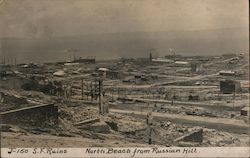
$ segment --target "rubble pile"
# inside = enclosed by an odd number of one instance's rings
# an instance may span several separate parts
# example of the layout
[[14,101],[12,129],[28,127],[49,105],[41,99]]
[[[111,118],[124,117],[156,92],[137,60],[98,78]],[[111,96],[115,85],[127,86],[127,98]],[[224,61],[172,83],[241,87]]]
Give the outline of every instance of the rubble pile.
[[[236,136],[236,134],[225,132],[219,131],[212,129],[205,128],[204,130],[203,128],[204,134],[204,146],[221,146],[219,147],[226,146],[245,146],[249,145],[248,139],[248,137],[247,135],[243,135],[243,139],[240,139],[240,138]],[[245,136],[245,140],[244,138]]]
[[0,92],[0,105],[3,105],[1,106],[0,107],[0,112],[2,112],[15,109],[17,108],[26,107],[24,106],[29,106],[29,103],[26,98],[14,93],[14,94],[10,92]]
[[106,122],[102,121],[98,122],[86,125],[83,125],[77,128],[88,131],[91,131],[93,133],[102,133],[107,134],[111,133],[110,127],[109,126]]
[[83,107],[61,107],[61,109],[59,111],[59,116],[61,119],[65,119],[72,122],[73,124],[85,120],[92,118],[95,118],[99,116],[98,111],[96,109],[85,107],[81,108]]
[[26,104],[28,103],[27,99],[19,95],[11,93],[12,92],[5,93],[7,92],[3,93],[5,92],[0,92],[0,99],[1,103],[3,103],[13,105],[22,104]]
[[109,114],[109,119],[108,117],[107,122],[111,123],[111,122],[117,126],[117,131],[124,133],[128,133],[143,129],[144,129],[148,126],[146,126],[146,121],[142,119],[136,118],[130,116],[119,114]]
[[[93,64],[65,62],[40,64],[30,64],[7,66],[16,75],[8,75],[7,70],[0,78],[0,105],[1,118],[6,118],[1,127],[1,132],[30,135],[45,135],[49,138],[53,136],[60,137],[72,137],[76,140],[82,138],[88,138],[92,141],[91,145],[101,145],[95,142],[107,142],[113,139],[114,141],[106,146],[119,146],[123,144],[122,139],[129,143],[148,145],[149,144],[160,146],[249,146],[249,137],[246,130],[249,123],[249,84],[242,84],[248,80],[247,61],[239,55],[227,56],[211,56],[207,57],[174,55],[161,58],[156,60],[132,59],[123,59],[112,62],[108,61],[97,62]],[[229,86],[221,84],[221,80],[238,80],[241,84],[234,84],[240,89],[235,92],[235,87],[230,90],[230,94],[223,93],[222,89]]]

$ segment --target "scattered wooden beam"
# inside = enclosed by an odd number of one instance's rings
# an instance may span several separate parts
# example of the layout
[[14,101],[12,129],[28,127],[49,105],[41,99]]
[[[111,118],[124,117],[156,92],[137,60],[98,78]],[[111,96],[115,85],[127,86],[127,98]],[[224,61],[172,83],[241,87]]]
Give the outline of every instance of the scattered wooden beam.
[[99,122],[100,120],[100,118],[91,118],[93,119],[88,119],[74,124],[74,126],[79,126],[88,124],[93,123]]

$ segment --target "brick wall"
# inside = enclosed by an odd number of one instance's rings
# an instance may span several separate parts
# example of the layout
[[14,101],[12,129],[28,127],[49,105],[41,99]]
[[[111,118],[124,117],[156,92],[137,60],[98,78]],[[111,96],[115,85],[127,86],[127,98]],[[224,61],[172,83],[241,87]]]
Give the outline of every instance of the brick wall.
[[6,124],[20,125],[29,126],[44,126],[53,125],[58,123],[58,107],[53,104],[47,104],[43,105],[40,105],[29,107],[24,108],[15,110],[11,110],[6,112],[2,112],[1,115],[1,123]]

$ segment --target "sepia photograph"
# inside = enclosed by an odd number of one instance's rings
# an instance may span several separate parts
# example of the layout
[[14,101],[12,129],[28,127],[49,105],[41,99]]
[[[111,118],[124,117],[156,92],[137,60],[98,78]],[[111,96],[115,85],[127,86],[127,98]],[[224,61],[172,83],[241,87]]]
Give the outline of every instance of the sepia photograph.
[[[232,152],[237,149],[249,149],[250,144],[249,89],[249,0],[244,0],[0,0],[0,108],[1,152],[9,151],[1,157],[14,157],[11,153],[19,154],[32,152],[34,158],[37,153],[55,154],[67,154],[69,148],[82,148],[86,157],[92,157],[87,154],[100,154],[96,157],[108,157],[108,154],[131,154],[130,157],[144,156],[148,154],[152,156],[168,157],[167,153],[202,153],[195,151],[213,148],[220,152],[225,149]],[[231,155],[221,155],[226,157]]]

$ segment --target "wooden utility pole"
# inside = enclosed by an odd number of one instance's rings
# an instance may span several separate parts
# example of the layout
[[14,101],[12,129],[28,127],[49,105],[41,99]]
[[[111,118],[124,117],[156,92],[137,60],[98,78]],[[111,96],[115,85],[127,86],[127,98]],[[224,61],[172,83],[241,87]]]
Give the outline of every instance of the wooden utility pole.
[[84,90],[83,89],[84,87],[83,82],[83,78],[81,81],[81,89],[82,95],[82,99],[83,101]]
[[236,89],[236,82],[234,78],[234,86],[233,99],[233,109],[235,107],[235,103]]
[[93,101],[94,93],[92,80],[91,83],[91,89],[90,93],[91,97],[91,103]]
[[152,132],[153,134],[152,130],[153,130],[151,126],[149,126],[149,139],[148,144],[151,145],[152,143]]
[[85,85],[86,89],[86,95],[88,101],[88,99],[89,86],[88,82],[87,81]]
[[114,93],[114,88],[111,88],[110,93],[111,91],[111,95],[112,99],[111,97],[113,103],[114,99],[114,95],[113,97]]
[[99,113],[102,115],[104,115],[104,111],[103,100],[103,82],[101,78],[99,80]]
[[170,89],[171,102],[171,106],[175,105],[174,104],[175,92],[174,90],[173,95],[172,94],[172,89]]
[[152,112],[150,112],[147,114],[147,118],[146,122],[148,127],[149,133],[148,140],[148,144],[151,145],[152,143],[153,128],[152,126],[153,124],[153,117]]

